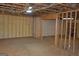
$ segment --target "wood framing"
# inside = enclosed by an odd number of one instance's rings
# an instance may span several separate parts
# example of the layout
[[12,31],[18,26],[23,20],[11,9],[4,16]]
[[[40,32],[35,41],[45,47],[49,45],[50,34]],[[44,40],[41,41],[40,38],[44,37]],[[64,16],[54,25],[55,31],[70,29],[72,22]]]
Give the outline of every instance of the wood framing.
[[42,20],[56,20],[57,14],[55,13],[51,13],[53,14],[49,14],[43,15],[41,16]]

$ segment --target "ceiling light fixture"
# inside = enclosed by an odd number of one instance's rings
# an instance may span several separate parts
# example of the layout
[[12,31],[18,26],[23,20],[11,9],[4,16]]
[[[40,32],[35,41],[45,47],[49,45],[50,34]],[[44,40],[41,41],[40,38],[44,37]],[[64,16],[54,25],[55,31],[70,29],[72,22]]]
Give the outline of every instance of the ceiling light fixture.
[[32,9],[32,7],[27,8],[30,9]]
[[28,10],[25,12],[29,13],[32,13],[32,7],[28,7]]
[[28,10],[25,12],[29,13],[32,13],[32,10]]

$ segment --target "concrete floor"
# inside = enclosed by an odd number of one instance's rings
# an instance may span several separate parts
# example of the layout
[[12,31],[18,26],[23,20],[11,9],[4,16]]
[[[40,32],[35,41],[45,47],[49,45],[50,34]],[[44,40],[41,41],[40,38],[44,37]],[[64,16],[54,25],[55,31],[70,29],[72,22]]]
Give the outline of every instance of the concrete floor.
[[31,38],[18,38],[14,39],[16,38],[12,39],[0,39],[0,55],[3,54],[1,55],[12,56],[68,56],[73,55],[73,54],[65,50],[58,48],[57,48],[53,46],[54,42],[54,38],[52,38],[46,37],[48,38],[44,38],[43,40]]

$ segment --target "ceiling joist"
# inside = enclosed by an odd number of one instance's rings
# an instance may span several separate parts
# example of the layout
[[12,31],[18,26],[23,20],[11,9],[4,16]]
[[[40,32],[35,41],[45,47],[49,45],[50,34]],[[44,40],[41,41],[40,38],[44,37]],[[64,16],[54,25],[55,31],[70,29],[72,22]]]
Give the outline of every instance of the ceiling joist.
[[8,13],[9,11],[13,13],[13,12],[22,13],[26,14],[26,11],[30,5],[31,6],[33,7],[33,13],[38,14],[36,15],[43,14],[54,13],[67,11],[72,10],[78,9],[79,5],[78,3],[72,4],[74,3],[0,3],[0,10],[5,11],[5,9]]

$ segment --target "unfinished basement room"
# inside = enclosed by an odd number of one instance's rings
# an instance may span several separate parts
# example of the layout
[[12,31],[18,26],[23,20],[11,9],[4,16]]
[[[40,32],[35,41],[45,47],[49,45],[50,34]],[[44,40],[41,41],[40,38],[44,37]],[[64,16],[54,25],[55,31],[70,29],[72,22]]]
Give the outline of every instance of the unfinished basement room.
[[0,56],[79,56],[79,19],[78,21],[79,17],[79,4],[77,3],[0,3]]

